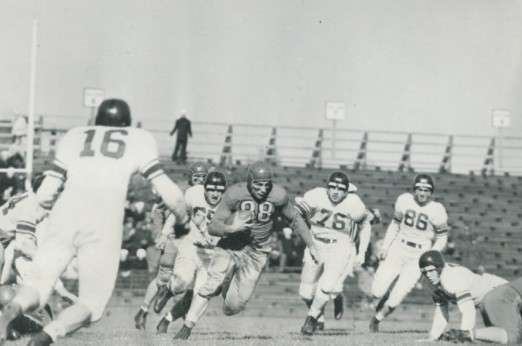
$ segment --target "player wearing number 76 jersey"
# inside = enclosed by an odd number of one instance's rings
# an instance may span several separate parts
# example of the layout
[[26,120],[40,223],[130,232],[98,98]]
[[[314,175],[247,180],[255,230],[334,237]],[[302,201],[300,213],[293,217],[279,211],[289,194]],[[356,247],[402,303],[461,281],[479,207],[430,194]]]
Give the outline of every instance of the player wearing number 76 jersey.
[[[418,174],[414,180],[413,189],[414,193],[404,193],[399,196],[395,204],[394,218],[388,228],[382,245],[377,255],[381,262],[376,272],[372,285],[372,293],[375,299],[380,300],[376,308],[376,313],[370,323],[370,332],[378,332],[380,321],[393,312],[393,311],[413,288],[422,275],[418,265],[418,260],[422,253],[431,249],[441,251],[447,245],[447,214],[443,205],[431,199],[434,188],[433,178],[427,174]],[[397,280],[387,299],[383,298],[397,276]]]
[[[339,293],[334,293],[335,288],[344,281],[348,268],[352,263],[363,264],[370,238],[371,228],[367,215],[365,205],[357,195],[349,192],[349,179],[347,174],[340,171],[331,173],[326,187],[318,187],[306,192],[303,197],[296,197],[296,208],[299,212],[310,224],[310,230],[323,262],[319,263],[313,259],[308,249],[305,252],[299,293],[309,308],[308,315],[300,332],[306,335],[313,335],[318,325],[318,320],[330,298],[334,298]],[[355,239],[358,228],[360,231],[359,254],[356,256]]]
[[47,299],[56,280],[65,269],[73,257],[77,255],[79,283],[79,298],[77,302],[64,310],[40,333],[34,336],[29,345],[48,345],[55,340],[101,318],[106,305],[112,294],[118,271],[124,212],[124,205],[130,178],[137,171],[148,179],[176,217],[176,229],[188,230],[188,220],[185,202],[178,186],[169,179],[159,164],[157,144],[150,133],[142,129],[130,127],[131,123],[130,109],[125,101],[117,99],[104,100],[99,107],[94,126],[78,127],[69,130],[60,141],[53,164],[37,193],[35,200],[42,204],[55,196],[63,185],[65,186],[50,214],[47,237],[39,245],[24,282],[14,299],[4,309],[0,321],[0,345],[5,341],[11,323],[20,313],[40,307]]

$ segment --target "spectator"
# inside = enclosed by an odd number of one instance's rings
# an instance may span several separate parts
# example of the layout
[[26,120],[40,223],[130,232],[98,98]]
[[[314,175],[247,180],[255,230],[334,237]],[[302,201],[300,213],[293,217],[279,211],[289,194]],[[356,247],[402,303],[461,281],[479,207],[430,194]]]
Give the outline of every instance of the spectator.
[[173,129],[170,133],[171,137],[177,130],[177,135],[175,147],[172,157],[172,161],[176,161],[177,163],[186,164],[186,151],[188,139],[189,136],[192,137],[191,123],[189,119],[186,118],[186,112],[183,110],[180,118],[176,120],[175,125]]
[[24,143],[24,141],[27,136],[27,120],[25,116],[20,115],[15,112],[14,117],[11,133],[13,136],[13,143],[17,145],[22,146]]

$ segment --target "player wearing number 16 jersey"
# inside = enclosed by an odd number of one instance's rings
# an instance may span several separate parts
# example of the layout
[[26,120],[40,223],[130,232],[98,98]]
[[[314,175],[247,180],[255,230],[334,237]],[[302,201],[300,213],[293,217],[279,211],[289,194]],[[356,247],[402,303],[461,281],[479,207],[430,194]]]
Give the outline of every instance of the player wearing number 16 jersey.
[[[415,177],[413,187],[414,193],[405,193],[399,196],[395,204],[395,211],[394,218],[387,230],[382,246],[377,255],[381,261],[372,284],[372,293],[375,298],[381,300],[377,306],[375,316],[371,319],[370,329],[373,333],[378,331],[380,321],[393,311],[413,288],[421,276],[418,261],[422,253],[431,249],[441,251],[446,246],[448,229],[447,222],[448,217],[444,206],[440,203],[431,200],[431,196],[434,190],[433,178],[427,174],[420,174]],[[387,299],[382,299],[394,281],[398,276],[397,280]]]
[[[233,185],[226,190],[207,231],[212,235],[225,237],[219,241],[209,264],[207,280],[194,297],[183,327],[176,335],[175,339],[187,339],[190,335],[192,328],[207,309],[210,299],[221,292],[224,297],[223,312],[227,315],[237,314],[243,310],[251,297],[271,250],[271,234],[274,220],[280,214],[291,223],[291,227],[305,236],[305,241],[309,241],[309,233],[304,234],[307,230],[304,220],[289,202],[286,190],[282,187],[272,182],[272,173],[270,168],[266,163],[258,161],[249,166],[246,182]],[[252,211],[252,219],[242,219],[236,216],[231,225],[224,222],[234,213],[241,210],[246,211]]]
[[159,163],[157,145],[152,135],[143,129],[129,127],[131,123],[130,110],[126,102],[118,99],[104,100],[99,107],[94,126],[72,128],[66,133],[59,143],[53,165],[36,194],[37,200],[42,204],[57,194],[61,187],[65,186],[50,214],[47,237],[39,246],[24,283],[15,297],[4,309],[0,321],[0,345],[4,342],[12,321],[23,312],[37,308],[46,301],[55,282],[75,255],[78,261],[79,297],[77,302],[61,312],[54,321],[45,327],[44,331],[34,336],[29,345],[47,345],[89,323],[100,319],[113,290],[118,270],[125,202],[129,181],[133,173],[139,172],[150,181],[165,203],[176,216],[177,229],[183,228],[188,231],[188,220],[186,208],[181,189],[166,176]]

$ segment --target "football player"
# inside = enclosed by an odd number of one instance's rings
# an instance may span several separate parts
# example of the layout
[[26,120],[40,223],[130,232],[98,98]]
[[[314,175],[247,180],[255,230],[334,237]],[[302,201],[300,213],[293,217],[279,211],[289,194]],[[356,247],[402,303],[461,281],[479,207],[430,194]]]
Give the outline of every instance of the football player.
[[475,339],[480,340],[505,344],[522,344],[522,277],[510,282],[495,288],[486,295],[483,301],[481,311],[486,327],[484,328],[477,328],[475,331]]
[[193,295],[206,280],[207,276],[207,269],[216,244],[220,238],[208,234],[207,225],[211,220],[227,186],[226,176],[221,172],[212,170],[207,176],[203,186],[195,186],[187,190],[185,198],[189,211],[192,215],[191,230],[179,245],[179,251],[177,256],[173,274],[170,279],[168,287],[160,291],[154,307],[155,312],[160,312],[170,298],[185,292],[194,279],[194,290],[184,296],[160,321],[157,327],[157,333],[166,333],[169,323],[187,314]]
[[[380,300],[376,308],[376,312],[370,323],[370,332],[377,332],[379,328],[379,323],[395,309],[412,289],[418,281],[421,275],[418,265],[418,259],[423,252],[432,249],[441,251],[446,245],[448,228],[446,210],[442,204],[431,199],[434,191],[434,180],[429,174],[420,174],[415,177],[413,185],[413,194],[409,193],[402,194],[396,199],[394,217],[388,228],[381,247],[377,255],[381,262],[376,272],[372,285],[372,294],[375,300]],[[387,299],[383,298],[396,278],[397,280]]]
[[[308,221],[313,238],[320,252],[323,263],[316,263],[310,255],[309,251],[305,249],[299,294],[309,308],[308,315],[301,329],[301,333],[307,335],[313,335],[317,327],[319,318],[329,300],[341,292],[333,292],[345,280],[353,255],[358,266],[363,264],[371,233],[371,228],[364,204],[357,195],[349,192],[349,179],[347,173],[336,171],[331,174],[325,187],[317,187],[305,193],[303,197],[296,197],[296,207],[301,216]],[[359,250],[356,252],[354,240],[358,226],[360,230]]]
[[[431,294],[436,307],[429,337],[420,341],[435,341],[448,336],[443,334],[449,320],[449,302],[457,305],[461,315],[460,330],[452,331],[450,335],[457,341],[472,341],[474,337],[474,330],[476,326],[476,317],[475,306],[483,311],[486,294],[507,281],[497,276],[486,273],[482,275],[476,274],[464,267],[457,265],[446,263],[442,254],[434,249],[421,254],[418,265],[422,273],[422,287]],[[484,322],[488,325],[488,321],[484,318]]]
[[[281,186],[273,182],[271,168],[264,162],[258,161],[251,164],[247,172],[247,181],[230,186],[225,193],[208,228],[209,234],[223,238],[218,242],[208,268],[208,276],[206,281],[194,297],[183,326],[176,335],[174,339],[188,339],[195,324],[207,309],[210,299],[221,293],[224,298],[223,309],[224,315],[233,315],[242,311],[251,297],[262,271],[265,266],[270,252],[271,234],[274,221],[279,213],[288,221],[293,229],[301,233],[307,245],[311,246],[311,254],[316,260],[320,260],[316,246],[312,241],[305,222],[289,201],[286,190]],[[251,211],[252,217],[248,218],[240,218],[237,213],[231,225],[226,223],[230,216],[237,211]]]
[[48,298],[55,282],[74,256],[78,256],[79,298],[77,302],[65,309],[39,333],[31,338],[30,345],[48,345],[57,339],[101,318],[114,287],[118,271],[125,203],[130,178],[135,172],[139,172],[150,181],[165,203],[176,216],[176,228],[180,233],[188,231],[189,221],[181,190],[165,173],[159,164],[157,144],[152,134],[140,128],[131,128],[131,116],[128,104],[121,99],[107,99],[100,104],[95,121],[95,126],[76,127],[68,131],[60,140],[53,163],[36,195],[39,204],[44,204],[56,196],[66,180],[65,188],[57,200],[49,217],[48,235],[38,248],[31,264],[31,269],[13,300],[4,309],[0,321],[0,345],[5,342],[12,321],[22,313],[39,308]]
[[[164,223],[161,232],[156,242],[156,248],[161,251],[157,276],[150,282],[146,290],[143,302],[134,318],[136,329],[145,329],[148,312],[150,306],[154,301],[158,295],[160,289],[166,286],[173,272],[174,265],[178,250],[178,246],[182,238],[177,238],[174,233],[175,218],[166,207],[163,203],[157,209],[156,214],[163,213]],[[186,191],[195,186],[201,186],[203,183],[208,173],[208,168],[203,162],[195,162],[189,168],[187,172],[187,182],[189,187]],[[179,188],[183,189],[183,185]]]

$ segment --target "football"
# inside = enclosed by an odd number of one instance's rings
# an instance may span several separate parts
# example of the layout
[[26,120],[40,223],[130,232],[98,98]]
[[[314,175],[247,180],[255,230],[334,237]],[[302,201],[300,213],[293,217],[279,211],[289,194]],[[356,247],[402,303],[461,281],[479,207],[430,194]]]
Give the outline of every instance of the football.
[[252,211],[251,211],[240,210],[230,215],[227,219],[225,223],[228,225],[234,224],[233,223],[236,217],[238,217],[240,221],[241,220],[253,220],[255,216],[254,212]]

